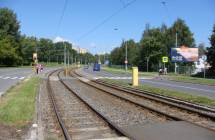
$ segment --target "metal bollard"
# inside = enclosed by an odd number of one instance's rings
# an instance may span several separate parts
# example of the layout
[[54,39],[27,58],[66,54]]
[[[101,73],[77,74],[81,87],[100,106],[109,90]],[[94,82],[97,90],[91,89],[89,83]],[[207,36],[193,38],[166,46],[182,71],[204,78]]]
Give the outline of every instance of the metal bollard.
[[132,67],[132,75],[133,73],[132,82],[132,86],[138,86],[138,78],[139,80],[138,75],[138,67]]
[[67,76],[68,74],[68,69],[66,67],[64,70],[64,75]]

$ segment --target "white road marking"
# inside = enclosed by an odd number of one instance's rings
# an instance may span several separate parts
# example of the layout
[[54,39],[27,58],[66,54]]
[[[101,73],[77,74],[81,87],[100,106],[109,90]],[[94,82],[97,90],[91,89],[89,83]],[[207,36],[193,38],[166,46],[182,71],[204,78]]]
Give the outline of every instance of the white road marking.
[[9,78],[12,79],[17,79],[19,77],[11,77],[13,78]]
[[1,78],[4,79],[9,79],[11,77],[3,77],[5,78]]
[[197,88],[190,87],[184,86],[175,85],[163,83],[156,82],[148,81],[143,81],[146,82],[157,84],[169,86],[173,87],[177,87],[190,89],[199,91],[203,91],[208,92],[215,93],[215,91],[213,90],[209,90]]
[[20,77],[19,79],[21,80],[25,78],[26,77]]

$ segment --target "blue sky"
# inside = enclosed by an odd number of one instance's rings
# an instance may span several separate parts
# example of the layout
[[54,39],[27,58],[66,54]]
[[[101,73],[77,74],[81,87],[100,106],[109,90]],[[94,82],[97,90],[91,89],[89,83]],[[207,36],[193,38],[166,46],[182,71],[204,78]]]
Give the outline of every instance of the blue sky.
[[[82,37],[85,34],[108,17],[123,7],[123,3],[127,3],[133,0],[68,0],[64,14],[63,20],[61,22],[61,26],[59,27],[59,22],[63,9],[65,0],[0,0],[0,7],[7,7],[11,9],[16,13],[21,25],[21,33],[30,36],[42,37],[54,39],[58,36],[76,44],[83,48],[87,48],[90,52],[97,53],[108,52],[121,43],[122,39],[128,39],[132,38],[136,41],[140,40],[143,31],[146,23],[149,23],[151,27],[157,27],[164,23],[170,27],[177,18],[182,18],[190,28],[190,29],[194,34],[196,44],[203,43],[207,46],[210,45],[208,39],[212,31],[213,24],[215,24],[215,0],[165,0],[166,3],[166,8],[160,3],[164,0],[137,0],[129,6],[114,16],[93,32]],[[118,28],[118,30],[114,30],[114,28]]]

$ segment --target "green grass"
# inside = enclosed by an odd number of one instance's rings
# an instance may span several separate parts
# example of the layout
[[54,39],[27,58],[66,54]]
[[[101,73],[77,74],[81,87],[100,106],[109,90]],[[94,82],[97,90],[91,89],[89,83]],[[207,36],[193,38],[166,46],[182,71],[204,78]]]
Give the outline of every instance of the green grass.
[[[140,89],[142,90],[151,92],[155,94],[158,94],[166,96],[173,97],[187,101],[191,102],[208,106],[215,107],[215,99],[211,99],[207,97],[201,96],[197,96],[193,95],[183,92],[176,91],[163,88],[157,88],[152,86],[146,85],[141,85],[137,87],[134,88]],[[130,84],[130,83],[124,81],[108,79],[102,79],[105,81],[111,83],[128,87],[133,87]]]
[[211,85],[215,85],[215,79],[211,79],[199,78],[187,76],[177,75],[170,75],[168,76],[164,76],[166,77],[170,80],[182,82],[186,82],[190,83],[201,84]]
[[[168,75],[163,75],[160,77],[167,78],[169,80],[181,82],[185,82],[197,84],[214,85],[215,85],[215,79],[209,79],[199,78],[187,76],[181,75],[177,75],[173,73],[169,73]],[[106,67],[102,67],[102,69],[110,73],[117,74],[131,74],[132,72],[132,70],[128,70],[127,73],[125,70],[121,69]],[[158,73],[156,72],[139,72],[139,76],[149,77],[153,77],[158,76]]]
[[[125,71],[124,69],[120,69],[107,67],[102,67],[102,69],[110,73],[117,74],[132,74],[132,70],[129,70]],[[159,75],[157,74],[159,73],[153,72],[139,72],[139,76],[144,76],[149,77],[147,76],[152,77]]]
[[35,111],[35,98],[40,80],[38,77],[36,77],[20,82],[19,84],[13,87],[9,90],[5,94],[4,96],[0,98],[0,123],[2,123],[6,125],[20,127],[24,127],[32,121]]

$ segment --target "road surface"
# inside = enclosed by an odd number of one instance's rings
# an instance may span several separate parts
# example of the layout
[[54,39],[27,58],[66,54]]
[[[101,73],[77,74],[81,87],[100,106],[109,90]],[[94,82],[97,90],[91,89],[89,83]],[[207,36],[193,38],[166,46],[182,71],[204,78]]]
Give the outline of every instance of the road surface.
[[[22,80],[29,77],[32,73],[33,75],[32,68],[0,68],[0,96],[4,94],[11,86],[16,85],[18,81]],[[46,72],[51,70],[54,68],[45,68],[43,72],[41,73],[46,73]]]
[[[184,92],[194,95],[206,96],[215,99],[215,86],[211,86],[196,84],[187,83],[171,81],[162,79],[163,78],[156,78],[148,79],[147,77],[145,80],[143,76],[141,80],[140,79],[141,84],[144,84],[156,87],[162,88],[169,89],[177,91]],[[83,71],[90,74],[100,78],[105,77],[118,77],[118,79],[126,80],[122,77],[126,77],[129,78],[125,81],[130,81],[130,79],[132,75],[130,74],[113,74],[109,73],[106,71],[102,70],[98,72],[99,71],[93,71],[92,68],[87,68],[89,69],[82,69],[82,71]]]

